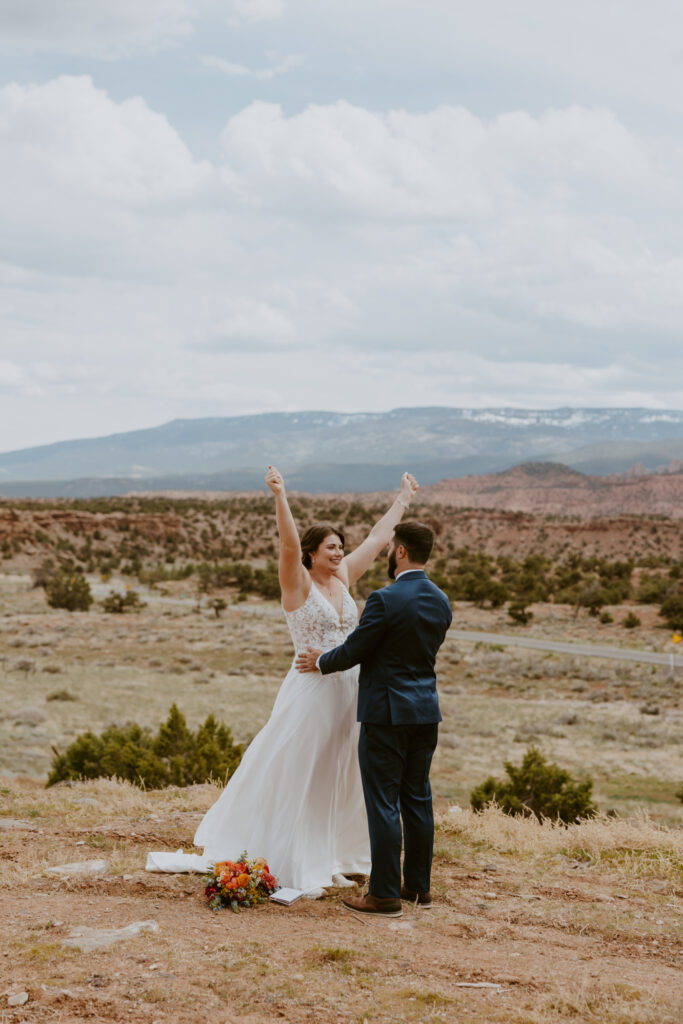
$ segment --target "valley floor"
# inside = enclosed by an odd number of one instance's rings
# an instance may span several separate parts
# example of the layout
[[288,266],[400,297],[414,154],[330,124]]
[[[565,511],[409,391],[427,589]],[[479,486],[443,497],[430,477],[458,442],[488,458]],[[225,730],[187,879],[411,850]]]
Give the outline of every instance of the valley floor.
[[[683,887],[683,805],[675,796],[683,778],[680,695],[683,679],[663,666],[639,665],[448,638],[438,665],[444,719],[432,776],[439,815],[434,872],[435,907],[429,912],[407,907],[398,921],[359,919],[342,909],[340,892],[285,908],[270,904],[237,914],[208,911],[199,877],[151,875],[143,870],[148,850],[190,848],[196,824],[219,793],[215,785],[145,792],[130,785],[102,780],[44,789],[54,748],[63,750],[79,732],[133,719],[156,730],[174,700],[194,727],[212,712],[245,741],[264,724],[293,653],[279,605],[254,599],[233,604],[218,618],[179,582],[137,614],[74,613],[52,610],[25,577],[0,579],[0,950],[0,1021],[9,1022],[146,1021],[173,1024],[286,1021],[319,1024],[453,1021],[471,1024],[674,1024],[683,998],[681,914]],[[505,759],[518,764],[530,744],[578,777],[592,776],[601,818],[568,829],[508,818],[493,809],[477,816],[467,809],[470,789],[491,774],[502,776]],[[624,631],[619,607],[610,626],[555,605],[534,607],[534,621],[518,635],[666,651],[672,636],[657,626],[651,607],[638,608],[643,626]],[[72,929],[82,926],[116,929],[144,920],[158,927],[103,950],[85,953],[67,944]],[[506,614],[457,604],[453,628],[511,633]],[[89,859],[107,860],[102,875],[59,879],[46,873],[51,866]]]

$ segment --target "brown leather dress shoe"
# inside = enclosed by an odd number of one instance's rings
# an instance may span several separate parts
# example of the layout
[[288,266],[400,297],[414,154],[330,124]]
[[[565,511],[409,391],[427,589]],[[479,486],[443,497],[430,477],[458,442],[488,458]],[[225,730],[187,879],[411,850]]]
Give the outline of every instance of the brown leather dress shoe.
[[371,915],[385,917],[401,917],[403,912],[400,898],[378,898],[368,894],[358,897],[347,897],[342,900],[343,904],[346,908],[355,912]]
[[415,905],[421,909],[427,909],[432,908],[433,904],[431,893],[430,891],[424,892],[412,891],[403,886],[401,890],[401,900],[409,902]]

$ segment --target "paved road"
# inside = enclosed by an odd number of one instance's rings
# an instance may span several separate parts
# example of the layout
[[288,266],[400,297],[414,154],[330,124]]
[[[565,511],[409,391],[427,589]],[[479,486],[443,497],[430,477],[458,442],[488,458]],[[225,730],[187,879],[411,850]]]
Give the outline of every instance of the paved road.
[[[580,656],[596,657],[649,664],[670,665],[673,653],[653,652],[592,644],[568,643],[515,635],[479,632],[451,629],[448,634],[459,640],[474,643],[478,642],[543,650]],[[680,654],[675,657],[675,668],[683,668],[683,656]]]
[[[683,669],[683,650],[679,653],[653,652],[592,644],[567,643],[524,636],[450,629],[449,635],[465,642],[478,642],[548,651],[586,657],[594,657],[656,665],[671,665],[673,656],[675,668]],[[136,588],[144,600],[154,603],[190,606],[196,606],[196,597],[174,598],[157,594],[145,587],[137,586]],[[91,587],[94,596],[100,598],[107,596],[112,589],[125,593],[125,583],[117,579],[104,583],[90,577]],[[31,584],[31,576],[4,576],[4,582]],[[259,605],[255,607],[240,605],[240,611],[271,611],[271,607]],[[279,607],[274,607],[271,612],[280,614]]]

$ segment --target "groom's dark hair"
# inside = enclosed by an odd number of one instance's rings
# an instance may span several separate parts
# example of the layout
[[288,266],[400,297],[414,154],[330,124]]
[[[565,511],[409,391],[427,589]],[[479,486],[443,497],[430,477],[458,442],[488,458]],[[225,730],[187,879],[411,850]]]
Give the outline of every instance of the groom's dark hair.
[[434,533],[430,527],[416,521],[406,521],[398,524],[394,529],[394,536],[397,542],[405,548],[410,561],[417,564],[425,564],[429,559],[433,546],[435,537]]
[[324,523],[313,525],[307,529],[301,538],[302,562],[305,567],[309,569],[312,567],[312,563],[311,554],[315,552],[326,537],[332,534],[336,535],[340,540],[343,548],[345,544],[345,538],[341,531],[331,524]]

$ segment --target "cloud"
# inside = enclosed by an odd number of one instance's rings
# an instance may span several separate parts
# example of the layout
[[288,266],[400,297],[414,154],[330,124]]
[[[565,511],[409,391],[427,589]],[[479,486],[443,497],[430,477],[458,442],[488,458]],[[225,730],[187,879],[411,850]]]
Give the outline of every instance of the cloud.
[[212,324],[198,340],[190,346],[198,351],[209,352],[236,352],[247,348],[251,353],[281,350],[294,345],[297,340],[296,329],[285,309],[276,307],[268,302],[258,301],[241,298],[235,298],[230,302],[228,311],[224,313],[222,319]]
[[233,0],[233,5],[237,14],[245,19],[257,22],[279,18],[283,15],[286,9],[286,5],[285,0]]
[[205,55],[200,58],[203,65],[211,69],[216,70],[229,77],[245,77],[263,81],[268,81],[287,73],[302,64],[302,58],[297,55],[287,55],[279,60],[273,55],[275,62],[269,68],[252,69],[242,64],[229,62],[217,56]]
[[0,30],[6,47],[12,44],[32,49],[71,53],[88,53],[106,57],[115,57],[137,51],[152,52],[186,37],[192,32],[194,20],[201,6],[196,0],[130,0],[59,0],[5,0],[0,8]]
[[362,233],[368,248],[391,241],[372,272],[373,292],[390,311],[386,287],[388,252],[392,259],[391,279],[401,287],[399,331],[408,338],[420,322],[433,323],[439,312],[448,321],[448,310],[476,330],[476,319],[483,321],[481,332],[509,338],[516,324],[526,332],[532,352],[548,330],[561,337],[563,324],[586,328],[589,349],[594,345],[590,330],[613,329],[631,321],[674,328],[683,310],[683,263],[671,249],[670,217],[683,206],[680,148],[663,149],[635,137],[608,110],[575,108],[549,111],[536,118],[519,111],[485,120],[460,107],[443,107],[420,115],[395,110],[381,114],[340,102],[286,117],[279,105],[256,101],[230,120],[221,137],[231,185],[256,208],[299,222],[333,221]]
[[40,85],[11,84],[0,90],[0,215],[4,228],[0,292],[4,362],[0,367],[0,430],[29,444],[51,438],[44,417],[65,437],[159,422],[177,415],[216,415],[282,408],[374,409],[400,405],[571,404],[683,404],[680,326],[683,309],[683,266],[676,237],[683,199],[681,153],[676,144],[642,139],[605,108],[553,108],[536,117],[520,110],[485,119],[458,105],[419,112],[372,110],[344,102],[311,106],[288,116],[278,104],[251,103],[227,122],[215,160],[197,160],[170,121],[140,97],[117,101],[86,76],[62,76]]
[[427,220],[491,219],[503,203],[533,202],[559,208],[590,202],[590,191],[595,195],[594,208],[604,201],[603,191],[617,189],[617,197],[636,190],[644,195],[654,182],[678,196],[678,183],[659,174],[647,147],[633,137],[608,110],[576,108],[550,111],[537,118],[518,111],[485,121],[461,107],[443,107],[417,115],[400,110],[378,113],[341,101],[324,107],[312,105],[299,114],[287,118],[278,104],[256,101],[232,118],[222,133],[223,155],[232,169],[250,183],[254,196],[273,204],[289,205],[293,197],[313,211],[324,205],[332,212],[366,218],[415,218]]
[[10,84],[0,90],[0,136],[4,153],[4,172],[21,188],[31,189],[35,197],[41,184],[49,190],[134,203],[159,203],[186,194],[206,180],[210,167],[193,159],[188,149],[164,116],[151,110],[142,98],[135,97],[117,104],[103,91],[96,88],[89,76],[62,76],[44,84],[24,86]]
[[187,40],[201,24],[226,17],[249,23],[264,22],[282,17],[286,8],[284,0],[19,0],[18,0],[4,0],[0,6],[0,48],[6,50],[41,51],[66,54],[84,54],[112,60],[141,53],[154,53]]
[[3,391],[18,387],[23,382],[23,372],[21,366],[8,360],[0,359],[0,391]]

